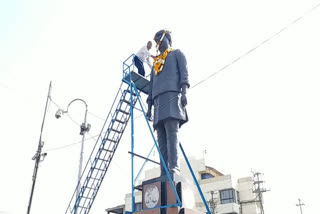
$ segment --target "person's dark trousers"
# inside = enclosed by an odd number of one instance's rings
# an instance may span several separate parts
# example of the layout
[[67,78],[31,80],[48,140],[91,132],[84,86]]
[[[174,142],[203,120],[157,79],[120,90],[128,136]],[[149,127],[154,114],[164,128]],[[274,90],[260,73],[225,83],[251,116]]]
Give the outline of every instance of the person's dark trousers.
[[140,57],[135,56],[134,59],[135,66],[138,68],[138,73],[143,76],[145,76],[145,72],[144,68],[143,63],[139,58]]
[[[168,119],[166,120],[161,124],[156,127],[157,134],[159,147],[161,153],[170,175],[172,177],[174,173],[179,174],[180,170],[180,169],[178,161],[178,136],[179,124],[179,120],[175,119],[171,118],[173,119]],[[162,163],[160,164],[161,172],[161,176],[166,175],[166,173]]]

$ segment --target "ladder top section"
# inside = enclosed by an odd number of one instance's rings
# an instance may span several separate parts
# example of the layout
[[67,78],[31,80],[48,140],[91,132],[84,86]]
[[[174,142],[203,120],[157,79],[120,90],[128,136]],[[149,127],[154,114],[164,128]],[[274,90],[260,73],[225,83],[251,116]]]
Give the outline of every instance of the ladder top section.
[[134,83],[137,89],[146,94],[148,94],[150,90],[150,81],[141,75],[133,71],[131,71],[131,72],[127,74],[123,77],[123,81],[128,84],[130,83],[130,76],[131,74],[131,79]]

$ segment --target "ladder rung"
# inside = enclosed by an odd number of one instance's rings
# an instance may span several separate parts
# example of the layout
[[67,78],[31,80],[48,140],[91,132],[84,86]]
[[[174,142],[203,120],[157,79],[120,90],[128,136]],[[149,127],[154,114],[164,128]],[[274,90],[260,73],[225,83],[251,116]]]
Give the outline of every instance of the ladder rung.
[[95,167],[91,167],[91,170],[106,171],[106,169],[103,169]]
[[[103,149],[104,151],[109,152],[114,152],[114,151],[107,149]],[[101,159],[99,160],[103,160],[105,159]]]
[[110,128],[112,129],[110,130],[118,133],[122,133],[122,131],[118,131],[118,130]]
[[121,123],[125,123],[125,122],[118,119],[114,119],[114,121]]
[[130,105],[131,103],[131,102],[125,99],[122,99],[122,101]]
[[89,179],[98,180],[102,180],[97,178],[92,177],[88,177]]
[[[101,158],[97,158],[95,159],[103,161],[107,162],[109,161]],[[101,149],[103,150],[113,152],[113,151],[105,149]]]
[[87,185],[86,189],[97,190],[97,188],[88,187]]
[[89,197],[82,196],[81,198],[83,198],[91,200],[93,198]]
[[125,111],[121,109],[118,109],[118,111],[124,114],[129,115],[130,113]]
[[[111,142],[115,143],[119,142],[116,140],[110,139],[106,139]],[[112,152],[114,151],[108,150],[106,150]]]
[[106,171],[106,169],[93,168],[99,171]]
[[[130,90],[125,90],[123,91],[130,94]],[[136,96],[136,93],[135,92],[131,93],[135,96]]]

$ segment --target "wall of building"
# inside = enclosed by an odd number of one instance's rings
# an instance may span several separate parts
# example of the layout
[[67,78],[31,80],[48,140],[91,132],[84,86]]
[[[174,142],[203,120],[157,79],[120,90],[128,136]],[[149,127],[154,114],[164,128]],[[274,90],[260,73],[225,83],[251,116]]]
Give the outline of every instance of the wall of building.
[[239,195],[242,211],[243,214],[254,214],[258,213],[258,211],[257,206],[255,202],[253,202],[256,198],[256,194],[253,193],[253,178],[251,177],[244,177],[246,178],[242,178],[238,179],[237,186],[238,192],[239,190]]
[[[253,214],[258,214],[256,203],[249,203],[249,201],[253,201],[256,196],[252,191],[253,187],[253,181],[252,177],[241,178],[237,180],[236,186],[233,185],[231,175],[222,175],[221,173],[210,167],[206,167],[204,159],[197,160],[197,159],[191,157],[189,160],[195,175],[198,181],[210,209],[213,209],[215,214]],[[193,189],[193,194],[186,194],[188,197],[184,199],[183,203],[188,204],[194,203],[194,208],[202,212],[206,212],[205,206],[191,176],[189,169],[184,161],[180,161],[180,165],[181,171],[180,170],[181,175]],[[144,180],[148,180],[160,176],[160,168],[154,168],[145,171],[145,176]],[[222,202],[221,195],[221,191],[229,191],[234,193],[234,200],[231,202]],[[127,194],[125,200],[125,209],[129,211],[131,210],[131,194]],[[201,179],[201,173],[207,172],[213,171],[213,178]],[[137,191],[135,201],[137,203],[142,203],[142,195],[140,191]],[[142,181],[139,182],[141,185]]]

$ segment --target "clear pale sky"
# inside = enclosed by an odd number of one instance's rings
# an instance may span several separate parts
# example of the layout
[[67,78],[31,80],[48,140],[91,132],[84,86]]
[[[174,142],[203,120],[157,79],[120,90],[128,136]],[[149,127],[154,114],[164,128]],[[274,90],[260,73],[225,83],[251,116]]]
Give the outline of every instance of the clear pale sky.
[[[122,75],[122,63],[128,56],[137,51],[161,29],[166,28],[172,31],[173,47],[181,49],[187,58],[192,88],[201,81],[206,80],[188,91],[188,110],[190,121],[181,128],[180,138],[188,155],[203,158],[203,151],[207,149],[206,164],[226,174],[231,174],[234,180],[251,175],[251,170],[262,172],[269,192],[265,193],[265,214],[300,213],[296,204],[299,198],[306,204],[303,208],[304,213],[318,213],[320,185],[319,157],[320,104],[319,97],[320,13],[319,0],[217,1],[134,1],[122,0],[116,1],[94,0],[12,0],[0,2],[0,128],[1,132],[0,155],[0,213],[20,214],[26,213],[30,192],[34,163],[31,159],[37,148],[49,82],[52,81],[52,100],[64,109],[72,99],[81,98],[87,102],[89,110],[88,121],[92,126],[85,145],[85,160],[95,142],[94,136],[98,134],[120,84]],[[52,101],[48,111],[42,139],[46,142],[43,150],[49,154],[40,165],[32,207],[32,214],[48,213],[64,213],[76,185],[81,138],[78,125],[83,121],[84,107],[81,103],[73,104],[68,115],[75,121],[65,116],[59,120],[55,119],[54,114],[58,107]],[[124,203],[124,194],[130,191],[130,160],[127,152],[130,148],[130,133],[127,129],[90,213],[102,214],[106,208]],[[151,139],[144,137],[147,130],[141,117],[136,119],[137,153],[145,154],[152,146]]]

